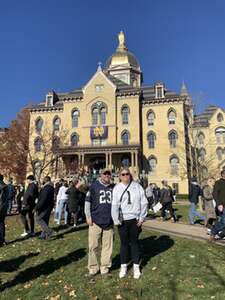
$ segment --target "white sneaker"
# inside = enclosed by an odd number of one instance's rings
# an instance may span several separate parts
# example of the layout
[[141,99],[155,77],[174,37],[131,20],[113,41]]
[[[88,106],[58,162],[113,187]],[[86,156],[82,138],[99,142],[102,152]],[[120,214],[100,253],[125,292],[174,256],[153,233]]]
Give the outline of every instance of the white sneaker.
[[133,264],[133,278],[135,279],[139,279],[141,275],[139,264]]
[[23,231],[25,232],[21,234],[21,237],[24,237],[28,236],[29,233],[25,231]]
[[119,278],[124,278],[127,274],[127,265],[125,264],[121,264],[121,266],[119,274]]

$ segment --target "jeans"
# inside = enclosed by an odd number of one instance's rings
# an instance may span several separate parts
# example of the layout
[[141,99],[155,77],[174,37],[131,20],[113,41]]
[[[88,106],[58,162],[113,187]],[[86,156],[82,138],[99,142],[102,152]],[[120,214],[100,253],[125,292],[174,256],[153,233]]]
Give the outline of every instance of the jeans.
[[161,210],[161,216],[165,221],[166,217],[166,211],[167,209],[170,213],[171,219],[172,217],[175,223],[177,220],[175,213],[175,210],[173,209],[172,202],[166,202],[168,203],[164,203]]
[[205,219],[204,215],[203,215],[199,212],[196,210],[196,206],[198,206],[194,203],[191,203],[191,206],[189,212],[189,219],[191,224],[194,224],[195,222],[195,217],[198,217],[201,221],[205,221]]
[[68,217],[67,204],[67,199],[61,199],[59,200],[58,215],[58,223],[60,224],[61,219],[62,217],[62,213],[64,213],[64,223],[66,226]]
[[225,228],[225,208],[220,216],[220,219],[218,223],[212,228],[211,233],[212,235],[216,235],[217,234]]

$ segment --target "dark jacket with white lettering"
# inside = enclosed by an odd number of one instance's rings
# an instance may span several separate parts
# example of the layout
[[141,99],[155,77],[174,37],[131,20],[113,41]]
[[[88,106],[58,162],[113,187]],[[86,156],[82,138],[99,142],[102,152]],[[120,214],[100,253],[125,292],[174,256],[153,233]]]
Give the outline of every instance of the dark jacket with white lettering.
[[112,193],[113,185],[109,184],[103,184],[100,180],[96,180],[91,186],[86,196],[86,197],[85,201],[90,202],[91,206],[91,216],[93,223],[94,223],[105,229],[112,227],[113,222],[112,219],[111,215],[111,211]]

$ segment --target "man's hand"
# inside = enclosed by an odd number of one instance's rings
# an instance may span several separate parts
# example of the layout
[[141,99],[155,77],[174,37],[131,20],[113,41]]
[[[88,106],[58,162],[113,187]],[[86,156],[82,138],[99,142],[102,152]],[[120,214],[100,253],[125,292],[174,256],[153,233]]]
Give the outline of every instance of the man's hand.
[[222,205],[218,205],[218,210],[219,212],[223,212],[224,208],[224,206]]
[[92,226],[93,225],[92,218],[91,217],[86,220],[86,221],[89,226]]
[[142,226],[143,223],[144,222],[139,220],[137,223],[138,228],[139,227]]

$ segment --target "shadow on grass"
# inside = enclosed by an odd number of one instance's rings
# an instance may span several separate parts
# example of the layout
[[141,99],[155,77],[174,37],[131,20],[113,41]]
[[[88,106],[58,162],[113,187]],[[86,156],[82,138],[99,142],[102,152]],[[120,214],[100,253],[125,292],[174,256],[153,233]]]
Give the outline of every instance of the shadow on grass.
[[[148,262],[151,258],[161,253],[166,251],[171,248],[174,244],[174,240],[170,238],[170,237],[166,235],[164,235],[157,237],[158,236],[153,236],[142,239],[139,240],[140,244],[141,260],[141,266],[144,267]],[[112,270],[117,270],[120,266],[120,255],[118,254],[113,258],[112,265]]]
[[8,260],[0,262],[0,272],[12,272],[17,270],[21,264],[23,264],[25,260],[36,256],[40,254],[38,253],[30,253],[27,255],[22,255],[18,257]]
[[38,278],[43,275],[48,275],[56,271],[62,267],[64,267],[84,257],[86,253],[84,248],[79,249],[67,254],[64,256],[57,259],[52,259],[52,258],[40,264],[26,269],[22,271],[17,275],[12,280],[5,283],[0,286],[0,292],[13,287],[17,285],[18,284],[24,284],[29,281],[34,280]]
[[[83,226],[72,227],[65,231],[54,236],[51,240],[55,240],[64,238],[65,235],[75,232],[80,232],[78,231],[86,230],[88,227],[88,225],[81,225]],[[54,227],[54,231],[56,231],[55,229]]]

